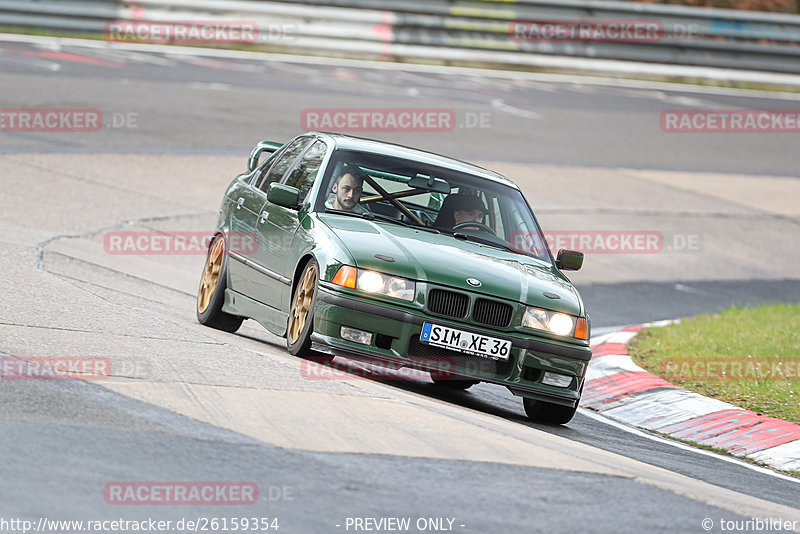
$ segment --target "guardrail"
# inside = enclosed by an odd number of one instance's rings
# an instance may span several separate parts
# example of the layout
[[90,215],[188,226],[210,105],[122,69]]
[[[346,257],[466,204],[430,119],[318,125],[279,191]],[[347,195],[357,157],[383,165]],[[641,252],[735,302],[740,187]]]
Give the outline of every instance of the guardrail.
[[[542,56],[613,59],[709,67],[721,67],[800,74],[800,15],[781,14],[601,0],[519,0],[512,2],[481,0],[406,0],[386,9],[388,3],[381,0],[285,0],[281,1],[231,0],[0,0],[0,27],[36,27],[69,32],[103,32],[110,21],[138,21],[143,22],[248,20],[257,24],[260,32],[259,43],[272,50],[311,51],[342,55],[367,55],[386,58],[490,63],[508,65],[540,65]],[[522,33],[519,28],[545,30],[547,23],[570,27],[566,21],[583,21],[585,25],[603,28],[603,21],[634,24],[651,22],[661,28],[658,39],[627,40],[543,39],[540,32]]]
[[116,18],[119,10],[119,0],[67,0],[63,1],[53,0],[0,0],[0,27],[25,27],[84,33],[103,32],[107,21]]

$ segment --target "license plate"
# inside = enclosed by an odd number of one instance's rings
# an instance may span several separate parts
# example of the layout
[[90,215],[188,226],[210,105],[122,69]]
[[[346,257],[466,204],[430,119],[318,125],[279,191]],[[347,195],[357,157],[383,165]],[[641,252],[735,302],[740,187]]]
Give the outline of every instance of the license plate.
[[497,360],[508,360],[512,345],[511,341],[495,338],[425,322],[420,335],[420,341],[435,346],[452,350],[469,355],[477,356]]

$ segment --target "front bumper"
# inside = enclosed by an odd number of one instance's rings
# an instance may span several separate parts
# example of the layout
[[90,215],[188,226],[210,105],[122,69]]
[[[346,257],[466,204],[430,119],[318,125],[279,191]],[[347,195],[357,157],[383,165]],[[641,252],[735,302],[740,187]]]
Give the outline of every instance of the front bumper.
[[[324,287],[319,287],[314,312],[314,333],[312,340],[315,349],[332,355],[364,357],[429,371],[432,375],[447,378],[466,378],[504,385],[516,395],[574,407],[579,400],[585,371],[591,356],[590,347],[547,341],[531,336],[511,336],[506,333],[451,321],[394,307],[372,300],[342,294]],[[419,339],[422,326],[425,321],[512,341],[512,351],[507,361],[465,355],[422,343]],[[373,332],[371,345],[364,345],[340,338],[341,325]],[[573,377],[571,384],[564,388],[544,384],[540,381],[545,372],[553,372]]]

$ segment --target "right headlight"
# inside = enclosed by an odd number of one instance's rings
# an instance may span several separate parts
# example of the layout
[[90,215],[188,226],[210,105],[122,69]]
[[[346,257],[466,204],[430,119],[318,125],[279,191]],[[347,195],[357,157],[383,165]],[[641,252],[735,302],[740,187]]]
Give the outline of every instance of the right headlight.
[[344,264],[337,272],[332,282],[334,284],[371,293],[381,294],[390,297],[413,302],[416,292],[416,286],[414,281],[404,278],[369,270],[359,269]]
[[556,335],[563,336],[569,336],[584,340],[588,339],[588,329],[586,319],[582,317],[577,317],[563,313],[529,306],[526,309],[522,322],[522,326],[531,329],[549,332]]

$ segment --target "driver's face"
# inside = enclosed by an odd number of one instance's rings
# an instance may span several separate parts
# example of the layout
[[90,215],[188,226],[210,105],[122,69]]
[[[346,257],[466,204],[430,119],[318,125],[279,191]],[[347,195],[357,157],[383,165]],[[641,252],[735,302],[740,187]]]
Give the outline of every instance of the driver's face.
[[479,210],[455,210],[453,214],[454,219],[456,225],[466,222],[475,222],[482,223],[484,215],[483,211]]
[[346,210],[352,210],[358,202],[362,193],[362,182],[350,174],[346,174],[333,186],[332,191],[337,196],[333,205],[335,209]]

